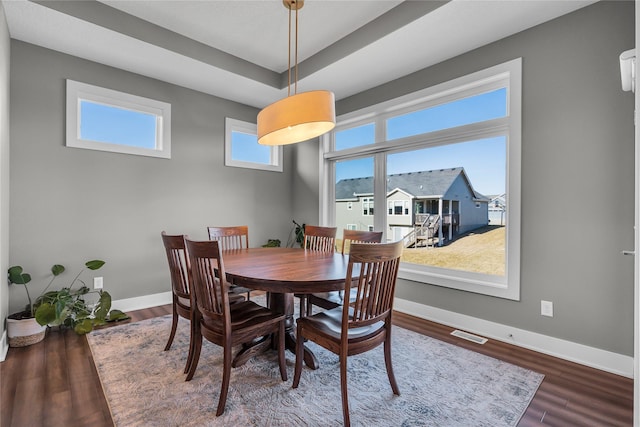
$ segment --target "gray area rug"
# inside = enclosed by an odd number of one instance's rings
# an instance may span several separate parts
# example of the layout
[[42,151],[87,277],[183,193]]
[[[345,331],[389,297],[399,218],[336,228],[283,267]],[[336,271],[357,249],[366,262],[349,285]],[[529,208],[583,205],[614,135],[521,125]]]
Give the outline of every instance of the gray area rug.
[[[187,320],[180,319],[176,337],[170,351],[163,351],[170,329],[171,317],[165,316],[95,331],[87,336],[115,424],[120,427],[141,426],[342,426],[339,367],[338,357],[313,343],[307,343],[319,360],[320,368],[315,371],[304,368],[298,390],[291,388],[295,357],[287,351],[288,382],[280,381],[276,351],[258,355],[241,367],[233,369],[225,412],[221,417],[215,417],[222,371],[222,350],[205,340],[198,368],[191,382],[185,382],[183,371],[187,356],[189,327]],[[385,370],[382,346],[367,353],[348,358],[348,387],[352,426],[516,426],[542,381],[543,375],[394,326],[393,333],[393,364],[401,395],[393,396]]]

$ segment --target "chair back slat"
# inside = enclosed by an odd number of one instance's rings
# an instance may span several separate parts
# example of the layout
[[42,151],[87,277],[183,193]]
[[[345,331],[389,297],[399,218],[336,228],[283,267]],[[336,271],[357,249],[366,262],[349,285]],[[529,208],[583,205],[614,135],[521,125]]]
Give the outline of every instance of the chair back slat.
[[188,281],[189,261],[186,252],[184,240],[184,235],[168,235],[163,231],[161,235],[165,249],[169,267],[171,284],[173,293],[182,298],[190,299],[189,279]]
[[191,276],[198,309],[203,316],[226,324],[229,317],[229,300],[223,262],[221,253],[218,241],[205,241],[199,242],[185,239],[187,251],[191,265]]
[[[362,327],[383,320],[392,311],[397,275],[403,246],[401,241],[393,243],[383,244],[353,243],[351,247],[345,287],[346,292],[353,286],[353,280],[357,281],[357,289],[354,300],[349,304],[345,304],[343,314],[343,329]],[[357,265],[361,269],[357,278],[353,278],[353,270]]]
[[337,228],[335,227],[325,227],[306,225],[305,226],[303,247],[309,250],[323,252],[335,252],[335,239]]
[[231,226],[227,227],[207,227],[209,240],[218,241],[220,246],[221,251],[244,249],[249,247],[248,238],[248,226]]
[[382,239],[382,232],[368,231],[357,230],[353,230],[343,229],[343,237],[341,247],[341,253],[344,254],[349,253],[344,250],[347,248],[347,244],[349,245],[352,243],[380,243]]

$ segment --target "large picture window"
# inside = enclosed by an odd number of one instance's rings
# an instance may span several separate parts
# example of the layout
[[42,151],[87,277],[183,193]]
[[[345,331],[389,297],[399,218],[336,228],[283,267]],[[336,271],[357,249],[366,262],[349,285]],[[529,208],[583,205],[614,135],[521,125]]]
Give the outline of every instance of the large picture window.
[[71,147],[164,158],[171,158],[171,104],[122,92],[70,80],[67,80],[66,119],[66,146]]
[[405,246],[399,277],[422,282],[511,299],[519,299],[520,229],[521,59],[512,61],[393,100],[339,117],[335,130],[323,138],[323,165],[322,222],[344,228],[352,227],[353,221],[343,204],[360,205],[360,212],[383,212],[367,220],[367,228],[384,231],[386,241],[403,241]]

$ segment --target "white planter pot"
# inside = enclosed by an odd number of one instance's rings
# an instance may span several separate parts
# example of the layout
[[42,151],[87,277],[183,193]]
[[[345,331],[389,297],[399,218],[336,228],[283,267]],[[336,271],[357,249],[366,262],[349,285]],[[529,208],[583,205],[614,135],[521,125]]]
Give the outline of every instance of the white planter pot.
[[33,318],[17,320],[8,318],[7,321],[7,334],[10,347],[23,347],[37,343],[43,340],[45,336],[47,325],[43,326],[37,323],[37,321]]

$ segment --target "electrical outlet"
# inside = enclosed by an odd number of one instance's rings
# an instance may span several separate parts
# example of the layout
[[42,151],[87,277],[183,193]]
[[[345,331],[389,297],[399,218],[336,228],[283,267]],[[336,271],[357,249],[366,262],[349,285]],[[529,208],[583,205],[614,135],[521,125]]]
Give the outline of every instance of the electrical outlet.
[[93,285],[94,289],[102,289],[103,287],[103,277],[94,277],[93,281]]
[[549,301],[541,300],[541,315],[544,316],[553,317],[553,302]]

